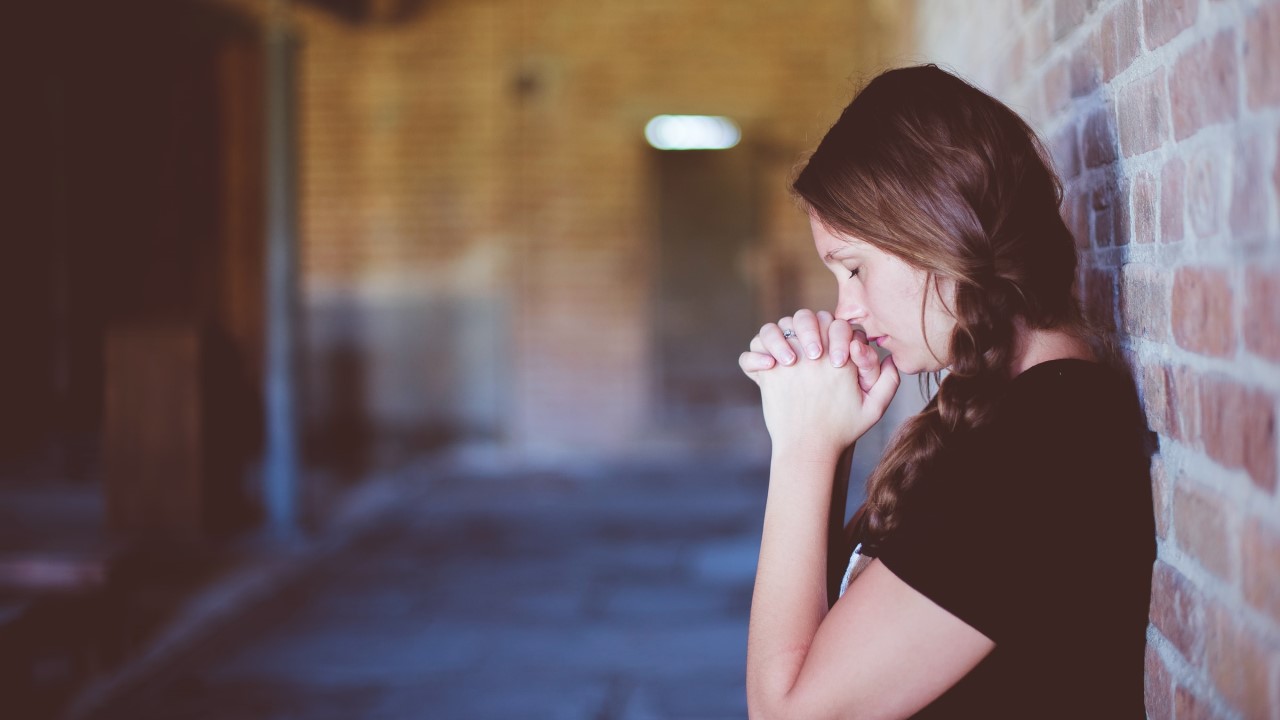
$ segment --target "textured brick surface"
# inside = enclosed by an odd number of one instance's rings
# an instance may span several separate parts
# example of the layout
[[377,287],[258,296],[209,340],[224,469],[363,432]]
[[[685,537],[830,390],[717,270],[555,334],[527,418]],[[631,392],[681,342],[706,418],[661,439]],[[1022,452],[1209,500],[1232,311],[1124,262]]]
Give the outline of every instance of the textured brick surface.
[[1185,161],[1176,157],[1166,162],[1162,170],[1160,204],[1161,230],[1160,241],[1166,243],[1178,242],[1183,239],[1185,210]]
[[1256,246],[1264,244],[1271,214],[1271,189],[1264,172],[1266,157],[1258,153],[1258,148],[1264,146],[1261,136],[1244,135],[1237,139],[1233,160],[1232,192],[1229,208],[1229,226],[1233,240],[1237,243]]
[[1264,522],[1262,518],[1252,517],[1245,525],[1242,544],[1243,570],[1242,574],[1244,593],[1249,604],[1280,622],[1280,574],[1275,571],[1280,565],[1280,531]]
[[1201,42],[1183,54],[1174,65],[1169,75],[1170,93],[1174,136],[1180,140],[1186,138],[1204,126],[1229,120],[1237,116],[1238,92],[1236,33],[1229,30]]
[[1198,592],[1189,580],[1165,563],[1158,560],[1153,575],[1152,591],[1151,619],[1156,628],[1171,642],[1185,658],[1198,658],[1203,649],[1204,637],[1203,628],[1204,622],[1202,605]]
[[1203,567],[1224,580],[1231,580],[1232,574],[1231,530],[1228,524],[1228,509],[1223,498],[1211,492],[1193,487],[1186,479],[1180,479],[1176,486],[1173,501],[1173,523],[1176,528],[1178,546],[1197,560]]
[[1104,16],[1101,27],[1101,38],[1103,69],[1103,80],[1109,82],[1132,63],[1139,53],[1141,36],[1140,5],[1138,0],[1123,0]]
[[1217,713],[1208,701],[1198,696],[1186,687],[1177,686],[1175,694],[1175,713],[1174,717],[1178,720],[1221,720],[1222,716]]
[[1230,608],[1215,602],[1208,614],[1210,623],[1207,629],[1208,644],[1205,656],[1205,668],[1220,695],[1234,708],[1238,708],[1246,718],[1267,718],[1270,705],[1270,678],[1273,674],[1276,653],[1276,648],[1267,648],[1265,640],[1248,631],[1247,627]]
[[1142,173],[1135,177],[1132,184],[1130,213],[1133,219],[1134,227],[1134,241],[1138,243],[1150,244],[1156,241],[1159,213],[1159,206],[1156,181],[1150,174]]
[[1268,4],[1260,8],[1247,20],[1244,53],[1244,62],[1248,103],[1251,108],[1280,105],[1280,85],[1275,76],[1275,69],[1280,66],[1280,6]]
[[1196,20],[1200,3],[1195,0],[1143,0],[1143,11],[1146,45],[1149,49],[1153,49],[1167,42],[1179,33],[1192,25]]
[[1169,313],[1169,281],[1163,271],[1153,266],[1134,264],[1123,267],[1121,291],[1121,312],[1126,332],[1155,340],[1164,340],[1168,335]]
[[1216,236],[1222,228],[1222,218],[1227,176],[1223,167],[1225,159],[1222,149],[1203,144],[1186,155],[1187,163],[1185,189],[1186,212],[1190,220],[1190,227],[1197,237],[1206,238]]
[[1145,701],[1149,720],[1173,720],[1173,690],[1172,681],[1168,670],[1155,648],[1148,647],[1146,654]]
[[1272,395],[1219,376],[1204,376],[1200,386],[1200,435],[1203,448],[1209,456],[1229,468],[1240,468],[1246,470],[1255,484],[1266,491],[1274,491],[1276,483],[1276,400]]
[[1120,146],[1124,156],[1129,157],[1159,148],[1165,141],[1168,135],[1168,124],[1167,95],[1165,89],[1165,72],[1163,68],[1158,68],[1151,73],[1130,83],[1121,89],[1117,102]]
[[1245,292],[1246,296],[1242,331],[1247,349],[1273,361],[1280,361],[1280,268],[1249,268],[1246,273]]
[[1236,336],[1233,319],[1233,295],[1231,282],[1226,271],[1212,268],[1184,267],[1177,271],[1173,279],[1171,317],[1175,339],[1179,345],[1191,351],[1218,356],[1229,356],[1234,353]]

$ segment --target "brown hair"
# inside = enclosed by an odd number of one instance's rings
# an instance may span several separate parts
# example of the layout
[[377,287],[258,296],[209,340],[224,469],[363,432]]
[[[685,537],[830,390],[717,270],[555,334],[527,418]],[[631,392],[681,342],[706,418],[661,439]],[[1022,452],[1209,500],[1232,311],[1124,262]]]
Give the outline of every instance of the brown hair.
[[927,272],[928,286],[938,291],[940,277],[954,282],[954,304],[949,308],[956,321],[949,348],[950,372],[929,405],[900,428],[867,482],[867,503],[859,514],[863,542],[873,544],[893,532],[898,502],[952,435],[985,425],[1011,376],[1014,357],[1015,318],[1022,318],[1028,328],[1055,328],[1088,340],[1109,358],[1106,340],[1084,317],[1072,290],[1077,264],[1075,243],[1059,212],[1063,189],[1035,132],[1006,105],[934,65],[892,69],[874,78],[852,100],[794,180],[792,190],[807,210],[835,234],[854,236]]

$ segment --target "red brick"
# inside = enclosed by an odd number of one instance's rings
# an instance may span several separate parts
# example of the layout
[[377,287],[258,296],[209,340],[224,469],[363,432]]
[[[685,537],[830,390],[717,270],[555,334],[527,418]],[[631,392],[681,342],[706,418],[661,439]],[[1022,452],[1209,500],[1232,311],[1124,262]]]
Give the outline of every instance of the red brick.
[[[1167,368],[1159,365],[1148,365],[1142,368],[1141,393],[1144,408],[1151,430],[1164,436],[1170,434],[1169,407],[1168,396],[1166,392],[1166,380]],[[1155,462],[1153,458],[1152,475],[1155,484]],[[1159,508],[1163,501],[1156,499],[1156,503]],[[1160,520],[1159,513],[1157,513],[1157,524]]]
[[1273,196],[1280,197],[1280,139],[1278,139],[1276,143],[1277,151],[1273,167],[1272,180]]
[[1246,298],[1243,314],[1242,332],[1245,345],[1251,352],[1274,361],[1280,361],[1280,268],[1263,269],[1252,267],[1247,269],[1245,286]]
[[1109,82],[1131,64],[1138,54],[1140,43],[1140,26],[1138,0],[1122,0],[1119,4],[1103,18],[1100,40],[1102,53],[1103,80]]
[[1274,491],[1276,484],[1276,426],[1275,399],[1263,391],[1245,387],[1229,379],[1220,377],[1203,377],[1201,381],[1199,402],[1200,412],[1201,445],[1209,456],[1227,468],[1245,468],[1255,485],[1268,492]]
[[1127,264],[1122,267],[1120,290],[1120,308],[1121,326],[1126,333],[1160,342],[1167,340],[1169,320],[1169,280],[1162,270],[1149,265],[1139,264]]
[[1085,313],[1102,328],[1110,330],[1115,328],[1115,307],[1114,272],[1110,270],[1097,268],[1088,268],[1086,274]]
[[1088,95],[1101,86],[1101,71],[1098,52],[1099,40],[1095,33],[1076,48],[1071,58],[1070,73],[1070,81],[1071,95],[1074,98]]
[[1068,180],[1077,176],[1080,171],[1079,146],[1075,125],[1068,122],[1055,136],[1052,145],[1052,152],[1056,166],[1063,180]]
[[1169,75],[1169,86],[1174,135],[1178,141],[1188,137],[1203,127],[1232,119],[1238,113],[1238,74],[1235,30],[1229,29],[1194,46],[1179,57]]
[[1203,670],[1208,674],[1221,696],[1245,718],[1264,718],[1270,713],[1269,677],[1272,666],[1267,649],[1262,646],[1261,634],[1243,625],[1238,613],[1215,601],[1207,608],[1206,645]]
[[1147,48],[1153,49],[1162,45],[1193,24],[1196,18],[1199,4],[1197,0],[1144,0],[1144,25]]
[[1103,107],[1097,107],[1086,118],[1082,135],[1083,156],[1085,166],[1091,168],[1113,163],[1117,158],[1117,146],[1114,127],[1111,114]]
[[1126,245],[1129,241],[1129,205],[1128,188],[1118,181],[1113,173],[1108,173],[1105,182],[1091,194],[1091,209],[1093,213],[1093,230],[1095,247],[1108,247]]
[[1184,658],[1197,665],[1203,651],[1203,634],[1204,620],[1202,603],[1198,592],[1190,581],[1165,562],[1157,560],[1153,573],[1151,610],[1150,615],[1152,624],[1165,636]]
[[1173,686],[1169,671],[1157,652],[1153,647],[1148,646],[1146,651],[1145,672],[1144,684],[1145,688],[1145,704],[1149,720],[1173,720]]
[[1179,346],[1198,353],[1221,357],[1234,355],[1236,343],[1231,285],[1226,271],[1221,269],[1187,266],[1176,271],[1173,282],[1171,319],[1174,337]]
[[1040,60],[1050,48],[1051,21],[1045,13],[1030,25],[1025,38],[1026,42],[1026,60],[1030,63],[1034,63]]
[[1246,520],[1242,541],[1242,573],[1244,597],[1248,603],[1280,623],[1280,532],[1273,526],[1264,523],[1257,517]]
[[1060,40],[1065,37],[1081,24],[1096,0],[1054,0],[1053,14],[1054,18],[1054,29],[1053,36],[1055,40]]
[[1199,437],[1200,429],[1200,419],[1201,391],[1199,377],[1186,366],[1180,366],[1169,371],[1166,375],[1166,394],[1168,398],[1170,411],[1169,415],[1171,436],[1181,442],[1188,443]]
[[1228,511],[1221,496],[1206,490],[1192,488],[1184,476],[1175,483],[1172,516],[1177,545],[1213,574],[1224,580],[1229,580],[1231,576],[1231,538],[1228,531]]
[[1280,5],[1272,3],[1260,7],[1255,15],[1245,21],[1246,33],[1243,54],[1248,104],[1250,108],[1257,109],[1262,107],[1280,105],[1280,84],[1276,77],[1276,70],[1280,65]]
[[1157,201],[1155,180],[1150,174],[1140,173],[1133,180],[1130,198],[1130,211],[1134,224],[1134,242],[1141,244],[1150,244],[1155,242],[1156,236],[1156,224],[1158,205]]
[[1221,228],[1221,216],[1224,175],[1221,162],[1222,154],[1219,149],[1206,146],[1202,146],[1192,154],[1188,161],[1186,187],[1186,205],[1192,228],[1199,238],[1208,238],[1217,235]]
[[1070,61],[1066,59],[1060,59],[1049,66],[1045,72],[1043,83],[1046,109],[1050,115],[1055,115],[1066,108],[1071,99],[1070,70]]
[[1120,90],[1117,102],[1117,116],[1121,151],[1126,158],[1160,148],[1169,138],[1168,104],[1164,68],[1160,67],[1153,72],[1126,85]]
[[1162,170],[1160,207],[1161,221],[1161,242],[1167,243],[1178,242],[1183,239],[1184,231],[1183,218],[1186,204],[1185,187],[1185,166],[1182,160],[1176,157],[1166,162]]
[[1151,468],[1153,500],[1153,507],[1157,536],[1161,539],[1167,538],[1169,526],[1169,518],[1170,514],[1168,508],[1169,483],[1165,464],[1162,458],[1158,455],[1152,459]]
[[1178,720],[1221,720],[1220,716],[1214,712],[1211,706],[1205,701],[1200,699],[1184,686],[1178,685],[1175,690],[1175,713],[1174,717]]
[[1229,218],[1232,236],[1235,241],[1248,243],[1264,240],[1270,212],[1271,198],[1264,176],[1264,158],[1259,150],[1263,144],[1260,135],[1238,136],[1233,166],[1234,174]]

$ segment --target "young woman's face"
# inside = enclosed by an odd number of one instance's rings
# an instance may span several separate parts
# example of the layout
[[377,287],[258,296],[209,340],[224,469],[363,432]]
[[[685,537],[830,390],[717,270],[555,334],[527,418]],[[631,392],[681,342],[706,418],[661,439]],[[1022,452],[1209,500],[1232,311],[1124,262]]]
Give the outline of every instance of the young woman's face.
[[[854,237],[833,234],[811,215],[810,222],[817,252],[838,280],[838,300],[834,317],[862,326],[869,340],[874,341],[893,355],[896,366],[902,372],[912,374],[939,370],[950,364],[949,353],[950,337],[956,321],[945,308],[953,304],[953,291],[949,283],[939,282],[939,288],[947,295],[945,307],[925,271]],[[921,325],[921,302],[925,302],[924,331]]]

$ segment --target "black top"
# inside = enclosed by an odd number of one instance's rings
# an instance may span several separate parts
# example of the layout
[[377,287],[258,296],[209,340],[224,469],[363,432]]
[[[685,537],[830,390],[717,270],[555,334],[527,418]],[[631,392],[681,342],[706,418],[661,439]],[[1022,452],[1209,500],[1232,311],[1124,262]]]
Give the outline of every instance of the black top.
[[967,676],[914,717],[919,718],[1144,718],[1143,691],[1144,652],[1152,569],[1156,550],[1145,420],[1128,377],[1099,363],[1062,358],[1033,366],[1015,378],[997,407],[994,421],[981,429],[955,436],[901,501],[898,527],[875,554],[896,576],[995,642],[996,648]]

